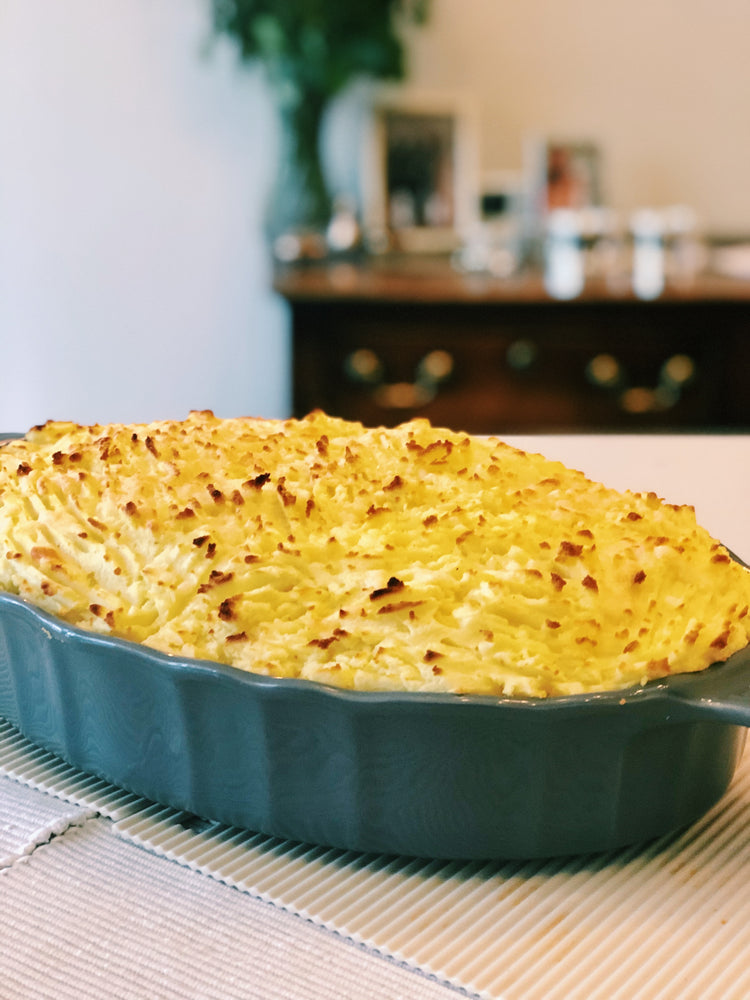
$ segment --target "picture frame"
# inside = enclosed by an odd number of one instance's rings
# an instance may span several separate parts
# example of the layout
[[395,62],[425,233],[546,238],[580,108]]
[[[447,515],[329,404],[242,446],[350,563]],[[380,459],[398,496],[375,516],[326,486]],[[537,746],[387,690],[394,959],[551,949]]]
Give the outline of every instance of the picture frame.
[[526,139],[524,153],[524,170],[526,177],[526,200],[530,229],[538,231],[544,228],[544,223],[550,212],[559,209],[581,210],[603,205],[602,155],[599,145],[591,139],[530,136]]
[[370,126],[364,152],[364,226],[371,243],[407,253],[431,253],[450,252],[460,244],[478,217],[479,197],[476,118],[471,102],[457,95],[412,93],[383,96],[372,105]]

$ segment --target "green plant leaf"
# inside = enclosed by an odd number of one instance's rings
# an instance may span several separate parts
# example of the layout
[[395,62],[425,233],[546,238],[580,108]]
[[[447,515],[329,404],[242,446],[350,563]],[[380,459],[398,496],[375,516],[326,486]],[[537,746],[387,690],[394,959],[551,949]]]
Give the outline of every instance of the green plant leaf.
[[403,29],[407,23],[426,23],[430,0],[366,0],[362,4],[352,0],[211,0],[215,32],[231,37],[238,45],[241,56],[246,60],[261,59],[275,81],[287,76],[303,91],[332,96],[357,76],[366,75],[378,79],[402,79],[405,73]]

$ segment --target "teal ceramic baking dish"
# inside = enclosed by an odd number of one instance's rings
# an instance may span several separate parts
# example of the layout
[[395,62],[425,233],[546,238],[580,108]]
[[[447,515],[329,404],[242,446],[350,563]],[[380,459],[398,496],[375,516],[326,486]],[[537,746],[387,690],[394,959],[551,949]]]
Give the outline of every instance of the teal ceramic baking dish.
[[312,682],[255,676],[227,666],[168,656],[127,641],[98,636],[67,625],[14,596],[0,593],[0,713],[28,738],[79,768],[139,795],[214,820],[287,839],[360,851],[435,858],[514,859],[598,852],[644,841],[693,823],[721,798],[730,784],[750,725],[750,648],[699,674],[681,675],[626,691],[534,701],[487,697],[345,691]]

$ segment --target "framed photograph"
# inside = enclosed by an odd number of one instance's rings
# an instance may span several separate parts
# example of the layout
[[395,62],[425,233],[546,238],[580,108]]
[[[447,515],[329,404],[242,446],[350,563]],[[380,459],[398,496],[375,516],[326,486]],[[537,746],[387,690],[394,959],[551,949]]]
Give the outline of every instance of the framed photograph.
[[469,104],[455,97],[411,96],[383,98],[373,108],[370,136],[365,151],[365,226],[370,237],[384,241],[391,248],[408,252],[448,252],[457,246],[478,214],[477,154],[475,117]]
[[602,174],[600,149],[596,143],[591,141],[532,137],[527,139],[524,157],[527,180],[527,202],[533,228],[541,228],[547,215],[556,209],[582,209],[602,205]]

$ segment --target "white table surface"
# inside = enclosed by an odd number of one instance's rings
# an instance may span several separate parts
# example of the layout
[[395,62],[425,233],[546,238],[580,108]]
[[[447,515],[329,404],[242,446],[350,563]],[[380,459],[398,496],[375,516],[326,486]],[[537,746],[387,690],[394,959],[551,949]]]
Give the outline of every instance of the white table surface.
[[[456,867],[386,863],[348,857],[330,857],[261,840],[235,847],[229,861],[207,834],[202,842],[176,821],[118,799],[116,792],[66,774],[32,748],[18,752],[7,730],[0,765],[0,1000],[132,999],[137,1000],[432,1000],[460,995],[506,1000],[559,997],[563,1000],[704,1000],[745,1000],[750,994],[750,893],[750,767],[727,799],[700,828],[647,849],[562,867],[524,864]],[[614,487],[656,492],[671,502],[694,504],[700,522],[738,554],[750,562],[750,435],[622,436],[507,436],[508,442],[561,460]],[[699,944],[692,945],[690,918],[700,919]],[[620,930],[619,943],[603,937],[613,921]],[[734,985],[729,988],[713,968],[718,963]]]

